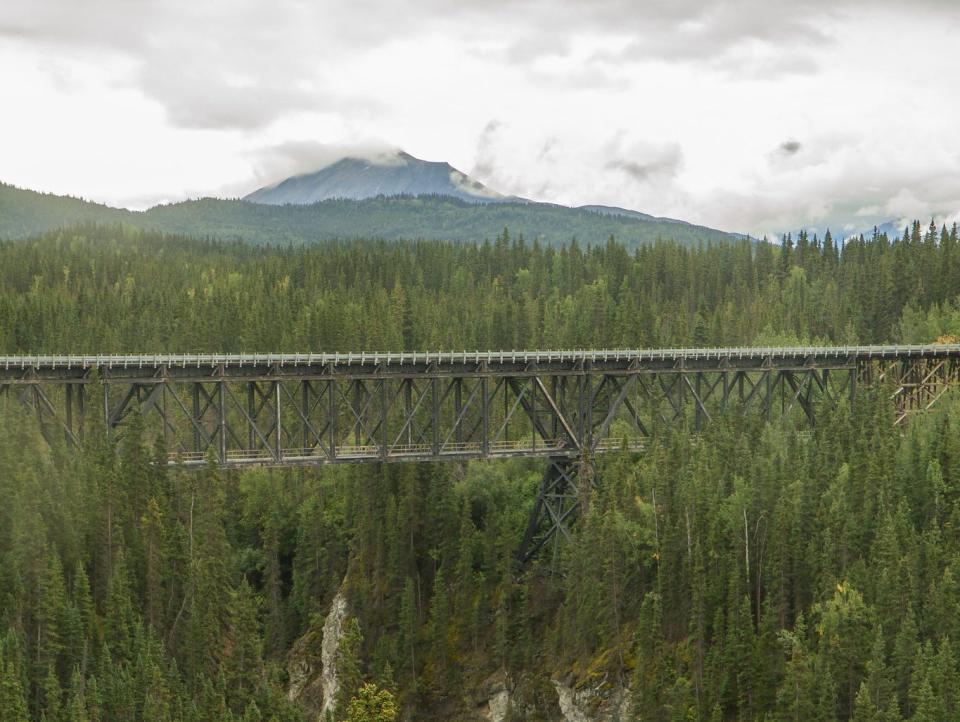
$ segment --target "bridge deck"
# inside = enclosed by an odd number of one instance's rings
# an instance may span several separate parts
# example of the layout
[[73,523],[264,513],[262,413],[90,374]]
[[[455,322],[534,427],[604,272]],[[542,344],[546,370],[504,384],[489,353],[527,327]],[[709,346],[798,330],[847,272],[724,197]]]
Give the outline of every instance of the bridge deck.
[[606,370],[660,370],[673,367],[688,369],[715,369],[721,366],[736,368],[796,368],[824,366],[836,367],[873,360],[912,359],[960,359],[960,344],[926,344],[804,347],[751,347],[522,351],[477,351],[386,353],[262,353],[240,354],[12,355],[0,356],[0,379],[17,379],[27,370],[48,378],[66,379],[84,376],[92,367],[119,376],[137,375],[144,370],[163,370],[172,375],[185,376],[191,371],[216,369],[221,373],[244,376],[267,370],[275,375],[296,374],[305,372],[371,375],[432,370],[436,373],[483,370],[495,373],[500,370],[510,372],[534,365],[556,371],[581,369],[585,363]]

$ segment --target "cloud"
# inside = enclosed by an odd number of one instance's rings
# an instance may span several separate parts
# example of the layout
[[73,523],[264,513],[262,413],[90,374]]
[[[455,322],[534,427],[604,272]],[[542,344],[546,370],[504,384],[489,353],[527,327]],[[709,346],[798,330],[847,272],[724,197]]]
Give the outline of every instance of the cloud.
[[503,126],[503,122],[493,117],[487,123],[476,140],[476,159],[471,174],[485,179],[495,174],[496,155],[494,149],[497,134]]
[[801,150],[802,144],[798,141],[794,139],[790,139],[783,142],[778,146],[778,150],[785,155],[795,155]]
[[161,104],[172,125],[185,128],[250,130],[264,127],[282,116],[298,112],[345,112],[377,109],[376,99],[336,88],[331,84],[332,59],[345,50],[341,41],[324,29],[321,8],[307,6],[294,0],[280,0],[276,9],[248,0],[231,3],[195,3],[184,0],[89,0],[79,4],[63,0],[6,0],[0,7],[0,35],[28,45],[46,47],[49,53],[67,56],[85,53],[99,57],[105,63],[114,55],[132,60],[130,73],[118,84],[135,89]]
[[605,165],[606,168],[619,170],[624,172],[634,180],[638,182],[644,183],[662,178],[672,178],[676,176],[682,156],[678,146],[675,151],[669,151],[661,157],[652,158],[643,162],[624,159],[609,160]]
[[654,143],[643,141],[628,142],[623,132],[617,132],[605,147],[606,155],[613,156],[603,164],[605,168],[621,171],[637,183],[660,182],[674,179],[683,165],[683,152],[678,142]]
[[328,144],[315,141],[302,140],[285,142],[275,145],[257,148],[247,153],[252,165],[254,178],[259,185],[269,185],[283,180],[289,177],[317,171],[345,157],[359,158],[384,164],[399,163],[398,156],[399,149],[385,142],[373,140],[347,144]]
[[735,230],[747,218],[753,233],[772,237],[804,227],[821,232],[828,228],[836,232],[858,233],[893,220],[899,223],[912,219],[948,219],[960,212],[960,177],[950,171],[951,158],[920,157],[913,147],[902,145],[896,138],[868,135],[862,138],[830,139],[814,142],[811,162],[782,166],[776,174],[760,173],[739,180],[739,188],[710,187],[702,190],[693,203],[714,224]]
[[[589,3],[557,3],[546,0],[424,0],[416,4],[383,0],[357,0],[353,3],[243,0],[228,3],[181,0],[5,0],[0,7],[0,37],[71,52],[118,53],[133,59],[136,66],[127,83],[164,106],[173,125],[195,128],[257,129],[294,112],[375,113],[377,99],[340,81],[343,74],[372,53],[397,44],[442,36],[456,38],[459,44],[498,49],[503,63],[535,70],[542,59],[572,57],[583,37],[593,37],[605,51],[559,74],[538,70],[547,83],[564,78],[585,87],[622,86],[623,62],[700,62],[723,72],[773,77],[788,73],[815,71],[818,51],[833,40],[830,19],[862,11],[856,0],[647,0],[640,10],[634,0],[595,0]],[[960,5],[946,0],[916,0],[910,12],[959,15]],[[876,0],[874,7],[896,7],[894,0]]]

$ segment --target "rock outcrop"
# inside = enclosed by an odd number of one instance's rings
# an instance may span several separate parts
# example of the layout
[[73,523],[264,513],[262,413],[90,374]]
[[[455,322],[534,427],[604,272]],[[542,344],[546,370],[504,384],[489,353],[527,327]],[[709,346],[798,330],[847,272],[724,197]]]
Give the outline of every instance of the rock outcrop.
[[328,712],[332,713],[339,687],[336,671],[337,654],[343,633],[343,624],[347,616],[348,606],[342,586],[332,601],[328,612],[321,625],[318,618],[310,629],[295,642],[288,657],[287,669],[289,678],[288,698],[300,706],[310,718],[322,722],[326,719]]
[[630,691],[619,687],[595,689],[589,687],[575,688],[561,680],[553,679],[552,681],[557,694],[563,722],[626,722],[631,719],[629,715],[630,703]]

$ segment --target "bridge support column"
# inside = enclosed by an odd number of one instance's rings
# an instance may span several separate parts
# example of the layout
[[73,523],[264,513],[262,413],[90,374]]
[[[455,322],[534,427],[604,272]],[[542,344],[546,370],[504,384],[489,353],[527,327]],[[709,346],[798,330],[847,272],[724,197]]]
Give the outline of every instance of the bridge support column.
[[552,457],[547,464],[518,554],[518,562],[526,565],[547,543],[553,543],[555,551],[560,542],[570,539],[570,526],[579,514],[583,503],[583,493],[594,484],[593,462],[585,458]]

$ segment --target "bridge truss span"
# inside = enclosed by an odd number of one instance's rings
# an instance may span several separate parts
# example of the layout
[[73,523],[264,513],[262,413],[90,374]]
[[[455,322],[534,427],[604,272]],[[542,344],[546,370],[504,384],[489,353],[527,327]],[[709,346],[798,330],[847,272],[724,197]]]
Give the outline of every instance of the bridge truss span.
[[163,438],[172,463],[200,467],[211,455],[226,467],[276,466],[539,457],[550,460],[523,548],[530,555],[548,538],[564,535],[597,455],[616,447],[639,449],[658,431],[684,422],[696,431],[733,404],[756,410],[769,420],[794,418],[798,424],[815,424],[820,407],[854,399],[863,384],[888,383],[893,398],[896,424],[931,406],[959,380],[960,345],[889,346],[375,354],[300,354],[25,356],[0,356],[0,394],[32,409],[49,439],[61,435],[70,446],[82,442],[95,413],[113,438],[121,439],[135,414],[149,436]]

